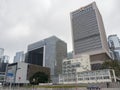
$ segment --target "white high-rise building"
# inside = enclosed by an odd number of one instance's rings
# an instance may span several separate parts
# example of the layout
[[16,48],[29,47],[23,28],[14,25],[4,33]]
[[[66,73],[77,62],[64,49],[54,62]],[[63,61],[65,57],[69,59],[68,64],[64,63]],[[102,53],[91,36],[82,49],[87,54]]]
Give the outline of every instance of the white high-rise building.
[[14,63],[17,62],[24,62],[25,58],[25,56],[24,51],[19,51],[21,52],[16,52],[16,56],[14,56]]
[[109,35],[108,39],[109,47],[112,48],[114,47],[115,49],[120,48],[120,44],[119,37],[116,35]]
[[120,41],[117,35],[109,35],[108,40],[110,51],[111,57],[115,60],[120,60]]

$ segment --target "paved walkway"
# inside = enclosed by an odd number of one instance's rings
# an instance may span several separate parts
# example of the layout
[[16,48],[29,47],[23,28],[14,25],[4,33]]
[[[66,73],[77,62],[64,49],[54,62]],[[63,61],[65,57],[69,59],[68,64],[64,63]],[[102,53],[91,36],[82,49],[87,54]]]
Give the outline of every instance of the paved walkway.
[[[50,88],[34,88],[36,89],[28,88],[13,88],[15,89],[11,88],[13,89],[7,88],[1,88],[0,86],[0,90],[88,90],[85,88],[52,88],[54,89]],[[120,88],[103,88],[100,90],[120,90]]]
[[13,89],[7,88],[0,88],[0,90],[88,90],[85,88],[52,88],[54,89],[50,88],[34,88],[36,89],[30,88],[13,88],[15,89],[11,88]]
[[120,90],[120,88],[104,88],[101,90]]

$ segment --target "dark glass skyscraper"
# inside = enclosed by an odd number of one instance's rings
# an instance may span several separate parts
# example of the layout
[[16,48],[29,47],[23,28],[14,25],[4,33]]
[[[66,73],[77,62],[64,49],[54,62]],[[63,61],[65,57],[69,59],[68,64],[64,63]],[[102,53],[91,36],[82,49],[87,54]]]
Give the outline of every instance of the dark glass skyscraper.
[[38,65],[46,67],[49,67],[50,68],[51,78],[53,82],[56,81],[52,79],[56,76],[57,76],[62,73],[62,60],[67,57],[67,45],[66,43],[55,36],[53,36],[48,38],[47,38],[43,40],[37,42],[29,45],[28,48],[28,53],[27,53],[25,62]]

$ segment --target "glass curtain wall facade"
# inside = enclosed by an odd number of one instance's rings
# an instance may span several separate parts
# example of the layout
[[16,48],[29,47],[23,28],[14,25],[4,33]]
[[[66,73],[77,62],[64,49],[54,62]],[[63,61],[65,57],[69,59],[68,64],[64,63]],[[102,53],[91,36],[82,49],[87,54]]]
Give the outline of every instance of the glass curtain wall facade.
[[50,69],[51,78],[53,82],[56,81],[54,82],[59,82],[57,81],[58,79],[58,75],[62,73],[62,60],[67,57],[67,44],[65,42],[54,36],[47,38],[43,40],[37,42],[29,45],[28,48],[28,53],[25,55],[27,56],[25,60],[26,63],[29,63],[39,65],[45,67],[49,67]]

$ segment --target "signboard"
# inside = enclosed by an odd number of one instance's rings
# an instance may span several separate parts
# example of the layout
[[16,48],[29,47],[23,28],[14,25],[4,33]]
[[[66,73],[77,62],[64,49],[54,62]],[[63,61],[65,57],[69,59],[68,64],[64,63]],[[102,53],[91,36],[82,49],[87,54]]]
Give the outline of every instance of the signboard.
[[9,82],[14,83],[15,78],[16,74],[16,70],[17,64],[14,64],[9,66],[8,64],[7,73],[6,77],[7,75],[6,79],[6,82]]
[[7,73],[7,76],[12,77],[13,77],[13,73]]

